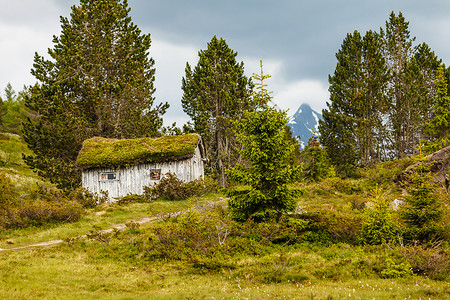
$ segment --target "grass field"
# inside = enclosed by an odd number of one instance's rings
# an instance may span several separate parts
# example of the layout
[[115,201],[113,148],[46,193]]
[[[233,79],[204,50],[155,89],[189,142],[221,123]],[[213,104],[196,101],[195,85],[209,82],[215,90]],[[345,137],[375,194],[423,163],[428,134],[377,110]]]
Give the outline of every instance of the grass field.
[[[219,258],[222,264],[209,266],[198,264],[191,259],[165,259],[152,257],[138,246],[143,238],[147,238],[157,227],[168,225],[174,221],[170,219],[135,228],[130,228],[110,238],[109,245],[95,238],[69,240],[57,246],[25,250],[0,252],[0,298],[5,299],[164,299],[379,299],[450,299],[450,280],[434,280],[415,275],[386,279],[380,278],[377,268],[383,268],[383,261],[394,252],[383,246],[358,246],[341,243],[326,246],[318,244],[304,243],[286,246],[280,245],[263,245],[250,254],[246,251]],[[222,195],[218,194],[177,202],[158,202],[143,204],[134,204],[123,206],[106,204],[90,211],[80,222],[43,229],[33,229],[11,232],[8,238],[1,237],[1,247],[11,247],[33,241],[61,238],[87,233],[95,228],[105,228],[109,224],[144,215],[148,216],[199,207],[204,203],[217,202],[223,203]]]

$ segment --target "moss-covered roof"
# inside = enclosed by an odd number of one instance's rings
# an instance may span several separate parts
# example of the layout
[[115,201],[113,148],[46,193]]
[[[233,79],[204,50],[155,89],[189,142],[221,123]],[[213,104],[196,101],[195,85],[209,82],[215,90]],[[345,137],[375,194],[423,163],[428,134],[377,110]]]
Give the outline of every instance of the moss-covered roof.
[[156,162],[185,159],[193,156],[195,149],[199,143],[200,136],[196,134],[186,134],[188,135],[169,136],[165,136],[158,138],[116,139],[112,139],[97,137],[92,138],[84,141],[76,162],[78,167],[84,169],[98,167],[117,167]]

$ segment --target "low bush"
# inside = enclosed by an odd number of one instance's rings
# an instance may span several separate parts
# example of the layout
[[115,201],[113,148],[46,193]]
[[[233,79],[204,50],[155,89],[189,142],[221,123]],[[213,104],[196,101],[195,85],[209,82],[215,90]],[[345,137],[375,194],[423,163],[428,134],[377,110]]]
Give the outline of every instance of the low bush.
[[22,227],[35,226],[41,226],[50,223],[60,223],[73,222],[79,219],[83,212],[82,206],[79,203],[65,199],[60,199],[57,201],[48,201],[42,200],[32,203],[23,204],[18,214],[21,220]]
[[390,207],[387,198],[383,195],[381,190],[377,187],[373,192],[374,196],[371,200],[373,206],[365,209],[363,216],[363,222],[360,234],[360,239],[363,244],[388,244],[397,242],[397,237],[399,230],[397,222],[394,217],[394,213]]
[[429,277],[433,279],[442,280],[448,279],[450,275],[450,255],[449,251],[442,248],[432,248],[420,246],[411,246],[399,248],[399,251],[409,263],[413,272],[416,274],[425,276]]
[[144,196],[149,202],[154,201],[157,199],[163,199],[173,201],[178,200],[182,200],[194,196],[199,196],[203,195],[207,193],[218,191],[219,189],[217,182],[209,178],[201,179],[196,180],[188,182],[184,182],[179,179],[172,173],[168,173],[161,179],[160,183],[154,186],[150,186],[144,187]]
[[396,278],[408,276],[412,275],[411,265],[406,261],[401,259],[399,260],[390,256],[385,258],[386,267],[382,270],[380,274],[382,278]]
[[334,243],[338,243],[342,242],[352,244],[356,244],[358,240],[358,235],[362,225],[362,217],[358,214],[334,210],[326,210],[322,211],[303,214],[302,217],[311,221],[307,229],[306,241],[311,242],[328,245]]
[[82,207],[87,208],[92,208],[96,206],[107,202],[108,201],[108,197],[107,192],[103,192],[103,190],[101,195],[98,195],[89,191],[88,189],[83,187],[79,187],[73,191],[68,195],[68,198],[82,205]]
[[117,201],[118,204],[120,205],[124,205],[132,203],[144,203],[149,202],[148,198],[147,198],[142,195],[132,194],[128,194]]
[[338,192],[349,195],[360,193],[363,189],[362,182],[354,179],[344,179],[337,177],[330,177],[332,178],[327,178],[323,180],[323,182],[318,186],[320,186],[325,190],[331,190],[334,192],[338,191]]
[[66,222],[73,222],[79,219],[83,212],[83,207],[81,204],[57,190],[40,186],[31,191],[29,195],[24,194],[20,195],[15,189],[8,177],[0,173],[0,229],[23,228],[34,226],[41,226],[49,223]]

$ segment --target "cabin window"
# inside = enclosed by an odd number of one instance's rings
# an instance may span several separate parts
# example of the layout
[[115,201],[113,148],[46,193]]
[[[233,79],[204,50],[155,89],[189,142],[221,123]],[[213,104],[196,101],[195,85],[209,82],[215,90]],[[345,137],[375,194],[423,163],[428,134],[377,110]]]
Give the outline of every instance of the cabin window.
[[161,174],[161,169],[154,169],[150,170],[150,180],[160,180]]
[[100,173],[100,181],[112,181],[117,180],[117,173],[115,172],[102,172],[104,173]]

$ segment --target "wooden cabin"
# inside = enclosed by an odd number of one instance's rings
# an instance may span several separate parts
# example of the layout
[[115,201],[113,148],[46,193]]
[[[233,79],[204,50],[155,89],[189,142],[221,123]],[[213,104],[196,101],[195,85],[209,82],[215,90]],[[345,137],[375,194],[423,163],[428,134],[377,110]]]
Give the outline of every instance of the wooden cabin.
[[165,174],[170,172],[182,181],[187,182],[204,177],[204,165],[205,153],[203,144],[200,136],[196,134],[188,134],[176,136],[165,136],[158,138],[119,139],[111,139],[96,137],[84,141],[76,162],[78,167],[82,170],[82,186],[94,193],[99,194],[103,191],[107,191],[110,201],[115,201],[129,194],[143,194],[143,187],[158,184]]

